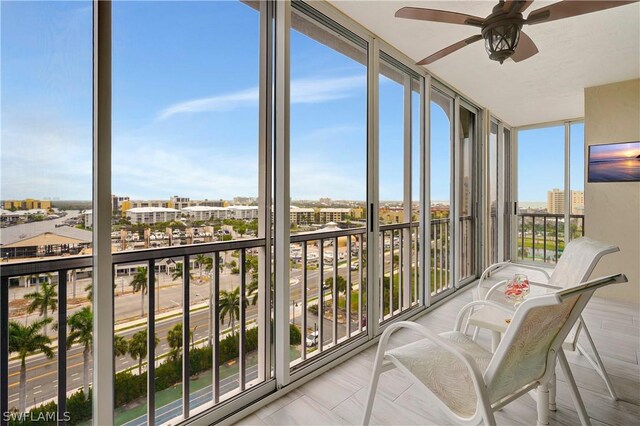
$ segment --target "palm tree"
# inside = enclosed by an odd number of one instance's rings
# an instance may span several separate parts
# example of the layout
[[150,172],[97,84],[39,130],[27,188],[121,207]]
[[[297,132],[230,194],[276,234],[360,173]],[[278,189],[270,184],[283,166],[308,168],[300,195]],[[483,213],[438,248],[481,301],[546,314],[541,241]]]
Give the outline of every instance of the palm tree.
[[[24,299],[32,301],[27,308],[27,313],[32,313],[37,310],[39,311],[39,315],[44,317],[45,321],[48,319],[49,309],[52,313],[56,311],[58,299],[57,298],[56,285],[49,282],[45,282],[40,286],[40,290],[36,290],[35,292],[24,295]],[[44,334],[47,335],[47,326],[48,322],[45,322],[44,325]]]
[[[220,298],[219,302],[220,314],[220,321],[224,323],[226,316],[229,315],[229,323],[233,336],[235,332],[235,320],[239,319],[240,313],[240,288],[236,287],[233,291],[228,291],[224,290],[220,291]],[[247,300],[243,296],[243,302],[245,309],[247,305]]]
[[118,356],[118,357],[126,355],[128,352],[128,348],[129,348],[127,340],[122,336],[118,335],[115,335],[114,338],[113,346],[114,350],[114,356]]
[[[172,280],[182,279],[183,277],[184,271],[184,267],[182,262],[176,262],[174,270],[171,276],[172,276]],[[193,276],[190,272],[188,277],[193,278]]]
[[[180,351],[183,346],[183,323],[177,323],[174,327],[169,330],[167,334],[167,342],[170,348],[171,348],[170,357],[173,361],[177,360],[180,353]],[[193,335],[193,331],[190,330],[189,335],[190,340]]]
[[203,272],[203,268],[208,271],[212,270],[213,264],[213,259],[210,257],[204,255],[204,254],[200,254],[196,256],[196,262],[198,263],[199,267],[199,281],[202,282]]
[[144,316],[144,296],[148,290],[147,280],[148,282],[147,273],[147,267],[137,267],[136,272],[131,283],[134,293],[140,291],[141,293],[141,316]]
[[68,319],[68,324],[70,332],[67,338],[67,349],[71,348],[73,344],[77,342],[78,344],[83,345],[83,388],[85,399],[89,397],[89,377],[90,355],[92,351],[93,335],[93,314],[90,307],[86,306],[72,315]]
[[42,320],[36,321],[29,325],[22,325],[15,321],[9,321],[9,353],[18,352],[21,361],[20,374],[19,397],[19,412],[25,412],[26,406],[26,357],[36,352],[43,352],[47,358],[52,358],[54,354],[50,346],[51,340],[46,334],[41,333],[42,328],[52,321],[49,317]]
[[[134,360],[138,360],[139,370],[139,374],[142,374],[142,366],[143,360],[147,355],[148,351],[147,344],[147,329],[143,329],[142,331],[136,332],[128,343],[128,351],[130,355]],[[155,335],[154,342],[154,346],[158,346],[159,340]]]

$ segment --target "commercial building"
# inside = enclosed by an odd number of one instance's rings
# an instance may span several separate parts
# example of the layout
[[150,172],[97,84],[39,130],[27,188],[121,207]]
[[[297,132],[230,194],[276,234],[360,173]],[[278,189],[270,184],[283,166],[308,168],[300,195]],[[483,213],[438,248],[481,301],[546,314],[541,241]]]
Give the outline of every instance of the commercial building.
[[3,205],[4,209],[9,210],[28,210],[39,209],[50,210],[52,207],[51,201],[45,200],[27,199],[22,200],[4,200]]
[[176,209],[164,207],[137,207],[126,210],[125,215],[129,218],[132,223],[152,224],[163,222],[170,222],[178,219],[180,212]]
[[211,219],[224,219],[228,218],[229,212],[229,208],[219,207],[213,207],[205,206],[199,205],[201,206],[195,206],[185,207],[181,209],[182,215],[192,220],[205,221]]
[[[130,200],[130,198],[126,196],[123,196],[111,195],[112,205],[112,211],[114,212],[118,212],[123,211],[122,208],[122,204],[125,202]],[[131,208],[129,204],[127,208]]]
[[320,208],[316,214],[316,222],[321,224],[325,224],[329,222],[345,222],[350,215],[351,209],[347,208]]
[[249,220],[256,219],[258,218],[258,206],[229,206],[227,208],[229,212],[229,218]]
[[87,210],[82,214],[83,220],[83,224],[85,228],[90,228],[94,225],[93,224],[92,210]]
[[312,208],[302,208],[294,206],[290,206],[290,220],[292,224],[299,225],[303,225],[310,224],[314,223],[315,217],[315,210]]

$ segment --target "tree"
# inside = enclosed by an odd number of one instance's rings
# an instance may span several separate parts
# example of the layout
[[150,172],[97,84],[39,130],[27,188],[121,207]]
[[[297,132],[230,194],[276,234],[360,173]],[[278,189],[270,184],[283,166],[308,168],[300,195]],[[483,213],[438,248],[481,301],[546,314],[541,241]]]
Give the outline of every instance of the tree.
[[202,282],[203,278],[203,269],[206,269],[208,271],[212,270],[213,264],[213,259],[210,257],[204,255],[204,254],[200,254],[196,256],[196,263],[198,263],[199,271],[199,281]]
[[[170,356],[174,361],[177,360],[180,353],[180,351],[183,346],[183,323],[177,323],[174,327],[169,330],[167,334],[167,343],[171,349]],[[190,330],[189,335],[190,340],[193,335],[193,331]]]
[[[181,279],[183,278],[184,270],[184,266],[182,262],[176,262],[174,270],[171,276],[173,281],[174,280]],[[193,278],[193,276],[190,272],[188,277]]]
[[[229,316],[229,323],[233,336],[235,333],[235,321],[240,319],[240,288],[236,287],[233,291],[228,291],[224,290],[220,291],[219,307],[220,309],[220,321],[224,323],[226,317]],[[247,300],[243,296],[243,302],[245,309],[247,305]]]
[[83,389],[85,398],[89,398],[89,377],[90,355],[92,351],[93,335],[93,314],[90,307],[87,306],[76,312],[68,318],[68,324],[70,331],[67,340],[67,349],[70,349],[75,342],[83,346]]
[[140,291],[141,293],[141,316],[144,316],[144,295],[147,294],[148,289],[147,267],[137,267],[136,272],[131,283],[134,293]]
[[47,322],[49,310],[53,313],[57,310],[57,304],[58,302],[56,288],[55,290],[56,285],[49,282],[45,282],[40,286],[40,290],[36,290],[35,292],[24,295],[24,299],[31,301],[27,308],[27,312],[31,313],[37,310],[39,311],[39,315],[44,317],[45,322],[44,325],[44,334],[47,334]]
[[[345,278],[342,276],[338,275],[337,280],[337,289],[339,293],[346,293],[347,286],[347,282]],[[325,286],[330,289],[334,288],[333,287],[333,277],[329,277],[325,282]]]
[[113,344],[114,350],[114,356],[116,356],[120,357],[126,355],[128,352],[128,343],[126,339],[122,336],[118,335],[115,335]]
[[[138,361],[139,370],[139,374],[142,374],[142,366],[143,360],[147,355],[148,351],[147,342],[147,329],[143,329],[143,330],[136,332],[128,343],[128,351],[130,355],[133,359]],[[159,340],[155,335],[154,342],[154,346],[158,346]]]
[[26,357],[37,352],[42,352],[48,358],[52,358],[54,354],[50,346],[52,340],[44,333],[40,332],[46,325],[52,321],[49,317],[45,319],[36,321],[29,325],[22,325],[15,321],[9,321],[9,353],[18,353],[21,361],[20,373],[19,396],[19,412],[25,412],[26,406]]

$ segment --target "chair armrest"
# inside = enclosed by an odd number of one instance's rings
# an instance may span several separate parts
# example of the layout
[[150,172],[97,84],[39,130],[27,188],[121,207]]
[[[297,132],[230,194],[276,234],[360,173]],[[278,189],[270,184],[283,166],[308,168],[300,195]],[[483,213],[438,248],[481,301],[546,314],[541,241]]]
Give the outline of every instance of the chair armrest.
[[508,280],[502,280],[492,286],[487,293],[484,300],[489,300],[489,297],[500,287],[506,283],[507,283]]
[[487,267],[483,272],[479,279],[478,287],[480,287],[485,279],[486,279],[487,275],[498,270],[502,268],[514,264],[510,261],[511,260],[507,261],[495,263]]
[[[431,332],[423,326],[414,322],[408,321],[402,321],[392,324],[387,327],[383,333],[380,340],[378,351],[384,346],[385,348],[391,334],[402,328],[408,328],[421,335],[431,342],[456,356],[468,369],[474,384],[477,395],[482,395],[486,391],[486,387],[482,373],[473,358],[436,334]],[[476,302],[471,302],[470,305]]]
[[540,283],[532,281],[529,281],[530,286],[542,287],[545,288],[555,290],[559,290],[563,289],[563,287],[551,285],[550,284]]
[[467,311],[473,308],[481,306],[487,306],[495,308],[500,310],[512,316],[514,314],[515,310],[509,306],[498,303],[494,301],[488,300],[477,300],[467,304],[461,309],[457,315],[454,327],[454,331],[460,331],[462,326],[463,319]]

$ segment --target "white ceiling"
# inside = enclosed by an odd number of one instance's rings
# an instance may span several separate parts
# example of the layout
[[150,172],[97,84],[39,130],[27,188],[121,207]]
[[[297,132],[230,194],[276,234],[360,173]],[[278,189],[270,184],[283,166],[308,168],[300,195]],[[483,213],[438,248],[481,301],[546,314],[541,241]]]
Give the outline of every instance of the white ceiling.
[[[519,63],[508,60],[502,65],[488,58],[482,41],[466,47],[426,67],[432,73],[509,124],[516,126],[583,117],[584,113],[584,88],[631,79],[640,78],[640,2],[590,14],[524,27],[524,31],[533,39],[539,50],[539,54]],[[475,1],[461,0],[439,1],[381,1],[329,0],[335,7],[417,62],[427,56],[451,44],[480,32],[478,28],[468,26],[418,21],[395,18],[394,14],[400,7],[411,6],[448,10],[483,17],[488,15],[497,1]],[[556,1],[535,1],[524,14],[550,4]]]

